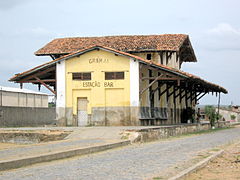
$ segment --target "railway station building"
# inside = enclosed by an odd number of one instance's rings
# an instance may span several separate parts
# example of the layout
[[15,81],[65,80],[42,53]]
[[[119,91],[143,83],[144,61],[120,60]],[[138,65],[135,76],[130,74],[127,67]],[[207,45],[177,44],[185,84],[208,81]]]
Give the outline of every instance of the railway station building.
[[16,75],[9,80],[20,84],[21,88],[24,83],[32,83],[40,87],[44,86],[52,92],[56,97],[56,109],[58,124],[66,126],[85,126],[89,125],[104,126],[121,126],[144,125],[168,125],[186,123],[190,121],[195,122],[192,116],[196,105],[203,96],[209,93],[220,96],[220,93],[227,93],[227,90],[220,86],[209,82],[199,77],[189,73],[181,71],[181,67],[183,63],[192,62],[197,62],[195,54],[188,35],[182,34],[165,34],[161,35],[114,36],[96,37],[89,37],[67,38],[54,39],[36,52],[35,55],[40,56],[50,56],[52,59],[48,62]]

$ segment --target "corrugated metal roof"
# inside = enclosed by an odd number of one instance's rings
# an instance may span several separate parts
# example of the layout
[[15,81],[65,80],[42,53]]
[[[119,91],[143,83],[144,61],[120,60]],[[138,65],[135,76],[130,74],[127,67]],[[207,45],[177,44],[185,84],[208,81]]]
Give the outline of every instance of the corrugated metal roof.
[[0,86],[0,91],[13,92],[22,93],[31,94],[44,95],[48,95],[48,94],[40,92],[27,89],[23,88],[23,89],[11,87],[8,87]]

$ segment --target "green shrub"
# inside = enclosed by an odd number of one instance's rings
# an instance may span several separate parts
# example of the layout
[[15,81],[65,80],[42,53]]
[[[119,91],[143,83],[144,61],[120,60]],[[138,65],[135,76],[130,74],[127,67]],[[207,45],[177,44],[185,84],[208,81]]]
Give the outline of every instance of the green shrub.
[[231,117],[231,120],[235,120],[236,118],[236,116],[234,115],[229,116]]
[[205,106],[205,113],[208,117],[210,121],[211,126],[214,126],[215,125],[215,121],[216,121],[218,117],[219,119],[219,117],[216,112],[215,108],[212,106],[209,105]]

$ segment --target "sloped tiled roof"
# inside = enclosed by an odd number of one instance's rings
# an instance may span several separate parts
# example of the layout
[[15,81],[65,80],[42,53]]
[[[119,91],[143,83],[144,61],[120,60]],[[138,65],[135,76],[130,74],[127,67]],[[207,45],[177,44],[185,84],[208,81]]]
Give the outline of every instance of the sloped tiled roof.
[[61,61],[77,56],[81,54],[86,53],[90,51],[98,49],[107,50],[117,54],[123,55],[128,57],[133,58],[140,61],[141,62],[154,66],[166,71],[179,75],[183,77],[200,83],[211,87],[213,89],[220,92],[227,93],[227,90],[224,88],[216,84],[208,82],[209,81],[204,80],[201,78],[192,74],[184,72],[180,70],[177,70],[173,68],[160,64],[152,62],[153,61],[147,60],[142,58],[128,53],[113,49],[113,48],[106,47],[99,45],[95,46],[94,46],[83,49],[69,54],[61,57],[57,59],[46,63],[29,70],[22,73],[20,73],[11,78],[9,81],[13,81],[17,82],[17,81],[21,80],[21,78],[27,75],[35,72],[44,68],[46,68],[50,67],[60,61]]
[[178,51],[181,46],[186,39],[188,39],[188,35],[182,34],[164,34],[162,35],[142,35],[114,36],[92,37],[85,37],[63,38],[55,39],[50,42],[42,48],[35,52],[35,55],[40,55],[63,54],[67,54],[92,46],[99,45],[112,48],[118,50],[126,52],[152,51],[159,51],[163,50],[174,51]]

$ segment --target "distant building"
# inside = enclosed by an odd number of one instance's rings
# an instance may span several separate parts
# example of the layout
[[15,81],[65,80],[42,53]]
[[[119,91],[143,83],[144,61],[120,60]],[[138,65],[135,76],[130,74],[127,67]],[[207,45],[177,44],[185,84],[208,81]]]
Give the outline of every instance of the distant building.
[[48,94],[43,93],[39,92],[32,91],[32,90],[9,87],[6,87],[0,86],[0,106],[4,106],[21,107],[48,107]]
[[[240,115],[239,106],[231,106],[231,108],[230,109],[222,108],[219,109],[219,113],[221,116],[221,120],[233,122],[240,122]],[[217,109],[216,110],[217,112]]]
[[234,112],[236,112],[240,113],[240,106],[236,105],[235,106],[231,106],[231,110]]

